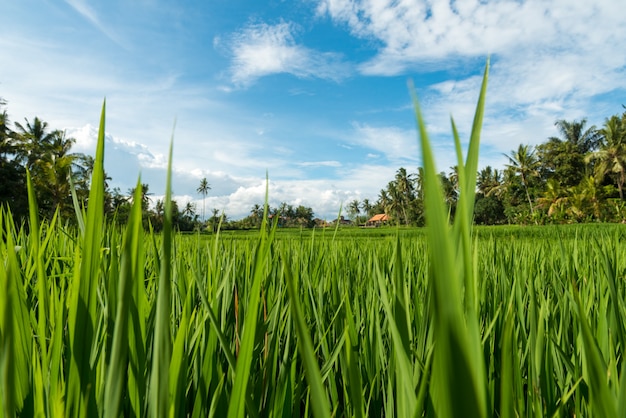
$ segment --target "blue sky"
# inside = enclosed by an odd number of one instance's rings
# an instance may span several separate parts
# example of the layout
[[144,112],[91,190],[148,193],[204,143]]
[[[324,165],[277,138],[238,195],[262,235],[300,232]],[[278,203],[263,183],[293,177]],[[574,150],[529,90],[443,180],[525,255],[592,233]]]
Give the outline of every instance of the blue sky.
[[536,144],[556,135],[555,120],[588,118],[588,123],[601,126],[605,117],[621,112],[626,99],[626,10],[616,0],[483,0],[449,1],[391,0],[195,1],[127,0],[4,1],[0,40],[0,96],[8,101],[8,114],[14,122],[39,117],[77,139],[76,151],[92,153],[103,98],[107,100],[106,170],[123,192],[135,184],[139,172],[157,199],[163,194],[167,147],[174,134],[174,197],[180,202],[194,201],[201,212],[201,198],[195,191],[204,176],[213,187],[206,200],[207,212],[214,207],[236,219],[248,215],[253,204],[264,201],[266,171],[270,179],[270,203],[305,204],[323,218],[335,218],[342,202],[367,198],[373,202],[400,166],[414,172],[420,163],[413,108],[407,82],[414,81],[433,141],[439,169],[448,172],[455,161],[450,131],[450,114],[454,117],[463,137],[467,139],[487,55],[492,61],[479,166],[503,167],[507,153],[521,143]]

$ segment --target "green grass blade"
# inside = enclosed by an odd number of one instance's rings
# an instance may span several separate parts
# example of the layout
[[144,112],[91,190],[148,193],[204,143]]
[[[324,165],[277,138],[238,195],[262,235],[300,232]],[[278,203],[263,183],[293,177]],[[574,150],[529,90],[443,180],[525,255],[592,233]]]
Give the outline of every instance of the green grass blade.
[[[274,232],[277,226],[277,222],[273,225],[272,233],[267,237],[267,216],[263,217],[259,241],[255,254],[253,271],[252,275],[253,279],[248,302],[248,309],[245,316],[243,326],[243,335],[235,372],[235,379],[228,410],[228,418],[239,418],[244,416],[248,391],[248,386],[253,359],[260,303],[261,286],[270,254],[270,249]],[[266,209],[264,210],[266,216],[267,211],[267,185],[266,187]],[[247,411],[251,414],[255,411]]]
[[157,293],[155,330],[152,355],[152,366],[150,379],[149,410],[150,416],[154,418],[166,418],[169,413],[169,368],[171,357],[171,325],[170,321],[172,268],[172,211],[171,188],[173,144],[173,135],[170,144],[164,208],[164,220],[163,224],[161,265]]
[[304,365],[305,373],[311,392],[311,399],[314,416],[318,418],[330,418],[330,407],[326,393],[323,386],[322,379],[313,346],[300,304],[296,287],[291,269],[291,261],[283,256],[283,266],[291,310],[297,337],[298,337],[297,343]]
[[133,301],[132,295],[134,271],[133,261],[140,258],[138,243],[136,239],[137,235],[141,235],[142,228],[141,197],[141,183],[139,179],[136,187],[131,212],[124,237],[118,294],[118,301],[110,362],[107,372],[103,409],[105,418],[112,418],[120,416],[121,409],[122,392],[125,386],[128,363],[128,331],[130,320],[129,316],[130,306]]
[[584,349],[584,360],[587,366],[587,376],[584,376],[590,391],[591,397],[590,410],[595,417],[611,418],[617,416],[617,400],[609,388],[607,380],[607,366],[603,358],[600,350],[588,323],[584,308],[576,284],[572,281],[572,288],[577,310],[581,335]]
[[[435,297],[435,311],[434,315],[436,336],[433,370],[433,403],[440,416],[463,417],[467,416],[482,417],[487,416],[486,391],[486,380],[478,330],[473,317],[464,315],[461,288],[463,271],[468,271],[473,260],[465,255],[467,251],[456,252],[462,238],[459,234],[452,235],[447,220],[447,213],[430,143],[418,103],[414,100],[424,167],[424,199],[427,234],[431,263],[431,282]],[[458,260],[455,254],[462,254]],[[461,200],[465,191],[461,190]],[[465,218],[463,222],[472,222]],[[470,232],[467,226],[465,233]],[[466,191],[470,187],[466,184]]]
[[77,260],[80,264],[80,268],[76,269],[70,295],[71,299],[68,318],[70,343],[70,366],[67,390],[67,415],[74,417],[91,417],[97,414],[95,393],[96,387],[95,371],[92,366],[91,355],[96,340],[97,318],[97,288],[101,277],[99,272],[101,252],[102,230],[104,222],[104,175],[103,162],[104,158],[105,112],[106,102],[102,108],[95,159],[88,202],[87,216],[81,254],[77,253]]

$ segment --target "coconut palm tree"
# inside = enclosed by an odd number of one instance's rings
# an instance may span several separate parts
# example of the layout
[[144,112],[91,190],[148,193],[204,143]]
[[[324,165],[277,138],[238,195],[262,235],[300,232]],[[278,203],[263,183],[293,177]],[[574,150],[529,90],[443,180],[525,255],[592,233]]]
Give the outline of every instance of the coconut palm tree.
[[517,150],[511,151],[510,155],[504,154],[508,159],[510,163],[506,165],[519,176],[525,191],[531,214],[534,213],[532,200],[531,199],[529,189],[529,184],[530,180],[538,175],[538,161],[532,146],[520,144]]
[[59,135],[59,131],[48,131],[48,124],[37,117],[35,117],[32,123],[25,119],[25,125],[15,122],[14,124],[17,129],[16,134],[16,159],[30,169],[35,165],[36,161],[44,155],[52,144],[56,136]]
[[367,197],[361,202],[361,208],[363,211],[367,216],[371,216],[371,211],[373,206]]
[[555,125],[560,134],[561,138],[555,137],[550,137],[549,141],[561,141],[573,145],[578,152],[583,155],[597,148],[601,141],[601,135],[594,125],[586,129],[584,128],[588,120],[584,119],[577,121],[575,120],[571,122],[562,119],[556,121]]
[[197,188],[197,192],[203,196],[203,205],[202,216],[204,222],[205,220],[205,200],[209,190],[211,190],[211,188],[205,176],[201,181],[199,187]]
[[356,219],[360,213],[360,203],[356,198],[349,203],[348,207],[348,211],[355,221]]
[[619,193],[620,199],[624,199],[623,187],[626,182],[626,128],[625,117],[613,116],[605,121],[604,127],[600,131],[603,137],[600,150],[588,155],[586,161],[595,161],[595,168],[597,180],[601,181],[607,176],[611,177],[617,185]]
[[[154,194],[149,192],[149,185],[145,183],[141,183],[141,203],[142,211],[147,211],[150,202],[150,198],[149,196]],[[133,200],[132,199],[135,193],[135,188],[132,188],[128,190],[129,200]]]

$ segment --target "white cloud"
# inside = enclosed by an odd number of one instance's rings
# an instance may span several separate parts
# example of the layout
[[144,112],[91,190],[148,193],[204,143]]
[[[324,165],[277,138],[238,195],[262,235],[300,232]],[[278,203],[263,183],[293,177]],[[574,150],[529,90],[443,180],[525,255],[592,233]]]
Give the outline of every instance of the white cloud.
[[298,166],[305,167],[341,167],[342,164],[338,161],[314,161],[297,163]]
[[462,1],[419,0],[319,0],[318,13],[346,25],[354,36],[377,40],[381,46],[376,57],[362,66],[364,73],[383,74],[396,74],[416,64],[445,58],[483,56],[490,54],[519,54],[519,48],[526,48],[530,45],[549,54],[564,48],[573,48],[590,51],[595,47],[603,47],[607,41],[623,39],[626,16],[616,2],[608,0],[597,0],[586,2],[573,2],[566,0],[510,0],[490,1],[468,0]]
[[372,126],[366,123],[356,122],[352,123],[354,131],[351,141],[360,146],[384,155],[390,162],[399,163],[416,162],[418,154],[417,147],[416,133],[415,129],[404,129],[394,126],[388,126],[380,127]]
[[594,98],[605,93],[626,88],[626,55],[617,52],[626,40],[626,14],[619,2],[608,0],[594,0],[586,2],[572,2],[568,0],[460,0],[319,0],[318,13],[346,26],[354,36],[370,40],[376,48],[375,55],[360,65],[360,71],[367,75],[395,75],[410,72],[426,73],[437,70],[451,70],[451,75],[460,74],[455,81],[449,80],[433,87],[438,96],[430,98],[438,105],[447,104],[448,108],[436,110],[441,120],[435,124],[435,131],[440,127],[444,114],[453,114],[457,121],[471,121],[478,91],[472,87],[479,84],[479,76],[473,75],[466,79],[462,72],[479,59],[492,55],[487,114],[493,119],[516,112],[519,125],[528,125],[538,118],[588,117],[592,119],[598,116],[592,102]]
[[[346,77],[349,72],[348,64],[343,63],[340,54],[316,51],[297,44],[294,35],[296,28],[294,24],[282,22],[275,25],[270,25],[263,23],[250,25],[232,36],[231,45],[232,61],[231,70],[233,84],[240,86],[246,86],[252,84],[259,78],[273,74],[286,73],[302,78],[308,78],[312,77],[337,81]],[[222,43],[218,39],[217,44]]]

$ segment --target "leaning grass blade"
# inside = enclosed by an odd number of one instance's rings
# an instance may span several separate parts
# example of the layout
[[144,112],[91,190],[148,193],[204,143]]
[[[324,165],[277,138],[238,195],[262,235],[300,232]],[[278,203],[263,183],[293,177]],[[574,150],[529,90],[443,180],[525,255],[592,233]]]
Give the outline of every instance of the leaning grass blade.
[[38,208],[34,190],[31,179],[30,173],[27,169],[27,186],[29,206],[30,233],[29,240],[30,251],[34,261],[36,270],[38,303],[37,310],[37,331],[40,354],[43,367],[41,369],[43,381],[48,382],[49,378],[48,357],[49,357],[47,343],[49,337],[48,333],[49,297],[49,293],[46,275],[44,271],[44,262],[40,252],[40,225],[38,215]]
[[597,343],[589,326],[583,305],[576,284],[572,282],[573,293],[576,304],[579,322],[580,332],[582,338],[584,350],[584,360],[587,366],[587,376],[585,378],[591,394],[590,410],[595,417],[611,418],[617,416],[617,400],[609,388],[607,380],[607,367]]
[[[250,375],[253,359],[260,301],[261,286],[266,269],[266,265],[270,256],[270,250],[273,237],[277,224],[275,223],[271,233],[268,238],[266,221],[267,217],[267,204],[266,202],[259,241],[255,254],[253,271],[252,275],[253,281],[250,291],[248,306],[243,326],[243,335],[235,372],[235,379],[228,410],[228,418],[239,418],[244,416]],[[251,415],[254,411],[248,411]]]
[[386,314],[393,344],[394,362],[390,363],[395,365],[395,376],[397,384],[395,397],[397,410],[396,413],[400,416],[410,416],[415,410],[417,403],[412,373],[413,368],[409,358],[410,352],[405,351],[404,340],[395,320],[393,310],[387,290],[386,279],[380,269],[375,259],[375,273],[380,294],[380,299]]
[[363,396],[363,391],[360,371],[359,366],[359,352],[357,343],[358,337],[350,304],[347,293],[344,299],[346,318],[345,316],[346,328],[346,340],[345,347],[348,372],[348,379],[350,398],[353,410],[353,418],[360,418],[365,416],[365,402]]
[[103,211],[104,201],[104,171],[103,167],[104,153],[105,117],[105,104],[103,104],[99,129],[95,160],[88,203],[87,216],[81,252],[76,255],[80,268],[76,270],[71,289],[69,315],[68,319],[70,343],[70,366],[67,390],[67,411],[69,416],[78,417],[95,416],[97,413],[95,391],[96,386],[95,371],[92,367],[91,354],[93,346],[96,342],[95,337],[97,326],[96,310],[97,298],[97,289],[100,278],[99,268],[100,263],[102,232],[104,217]]
[[104,401],[104,418],[120,416],[122,392],[128,367],[128,329],[130,321],[129,314],[131,304],[133,300],[132,296],[133,278],[135,271],[133,271],[133,261],[140,258],[138,243],[134,238],[141,235],[142,224],[141,215],[141,184],[139,180],[135,192],[131,213],[124,238],[123,246],[118,294],[118,300],[110,363],[107,372]]
[[315,417],[319,418],[323,417],[330,418],[330,407],[327,396],[325,392],[319,368],[313,346],[300,304],[294,281],[293,275],[291,271],[291,260],[283,259],[283,267],[288,291],[292,317],[294,321],[295,330],[298,337],[297,343],[304,365],[305,373],[311,392],[311,397],[313,412]]
[[[2,385],[0,389],[0,401],[2,408],[3,416],[8,417],[15,417],[18,410],[16,403],[16,398],[18,397],[19,385],[16,385],[15,348],[14,343],[17,339],[15,333],[16,333],[13,321],[13,313],[14,293],[13,276],[17,274],[14,263],[0,263],[0,284],[4,290],[0,295],[0,302],[2,302],[3,310],[0,314],[2,320],[0,324],[0,371],[1,375],[0,381]],[[4,250],[2,242],[0,240],[0,249]],[[9,247],[6,251],[11,251]]]
[[170,145],[164,208],[164,220],[163,224],[161,264],[157,293],[155,330],[152,355],[152,365],[150,381],[149,406],[150,416],[154,418],[164,418],[168,416],[169,410],[169,368],[171,356],[171,337],[170,318],[172,267],[172,211],[171,188],[173,141],[173,136]]

